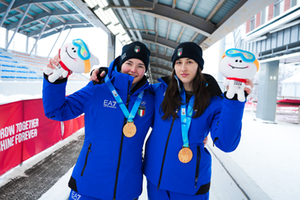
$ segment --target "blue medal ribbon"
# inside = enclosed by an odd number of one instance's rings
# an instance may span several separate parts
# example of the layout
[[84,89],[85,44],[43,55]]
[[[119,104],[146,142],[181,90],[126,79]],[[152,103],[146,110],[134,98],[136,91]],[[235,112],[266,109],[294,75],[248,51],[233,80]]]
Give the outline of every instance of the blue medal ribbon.
[[130,113],[129,112],[122,100],[121,98],[112,84],[110,79],[109,79],[107,75],[105,78],[105,82],[115,99],[119,105],[124,115],[127,119],[128,122],[133,122],[133,120],[137,112],[139,106],[142,100],[144,93],[144,91],[140,92],[136,100]]
[[184,90],[181,96],[182,96],[183,101],[183,103],[181,106],[181,127],[182,131],[183,147],[189,147],[188,131],[189,131],[190,126],[192,118],[193,112],[194,99],[195,99],[194,95],[190,98],[188,107],[186,113],[186,96]]

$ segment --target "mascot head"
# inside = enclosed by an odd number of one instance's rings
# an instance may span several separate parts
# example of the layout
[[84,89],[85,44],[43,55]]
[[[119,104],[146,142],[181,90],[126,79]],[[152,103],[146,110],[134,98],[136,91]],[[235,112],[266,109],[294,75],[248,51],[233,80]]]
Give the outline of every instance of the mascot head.
[[254,77],[256,73],[259,69],[259,63],[257,59],[255,57],[253,53],[239,49],[231,48],[233,49],[230,49],[226,50],[222,57],[222,59],[220,63],[220,71],[226,78],[230,77],[244,79],[250,79]]
[[88,73],[93,65],[98,65],[99,61],[97,57],[96,57],[89,51],[88,47],[84,41],[80,39],[75,39],[71,42],[73,43],[68,43],[64,44],[62,48],[60,49],[59,53],[61,61],[63,62],[68,69],[76,73]]

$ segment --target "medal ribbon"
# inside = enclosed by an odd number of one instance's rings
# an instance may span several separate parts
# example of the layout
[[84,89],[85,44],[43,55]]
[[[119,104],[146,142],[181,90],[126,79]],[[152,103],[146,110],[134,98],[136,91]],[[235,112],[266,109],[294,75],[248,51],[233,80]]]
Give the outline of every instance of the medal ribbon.
[[133,122],[133,118],[134,118],[137,112],[139,106],[142,100],[144,93],[144,91],[140,92],[136,100],[130,113],[129,112],[122,100],[121,98],[112,84],[110,79],[109,79],[107,75],[105,78],[105,82],[117,102],[128,122]]
[[192,118],[193,111],[194,99],[195,99],[194,94],[190,99],[189,104],[187,109],[188,111],[187,113],[186,110],[186,96],[184,91],[182,96],[183,100],[183,104],[181,106],[181,127],[182,131],[183,147],[189,147],[188,131],[189,131],[190,126]]

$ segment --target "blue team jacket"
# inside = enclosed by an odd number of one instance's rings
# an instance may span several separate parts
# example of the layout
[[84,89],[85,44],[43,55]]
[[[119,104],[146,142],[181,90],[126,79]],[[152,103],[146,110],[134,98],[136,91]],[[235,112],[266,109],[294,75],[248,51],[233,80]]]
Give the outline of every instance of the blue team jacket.
[[148,91],[149,85],[145,77],[130,90],[133,79],[133,77],[116,71],[116,67],[119,57],[109,67],[108,75],[117,91],[130,112],[139,93],[144,90],[144,96],[134,120],[137,130],[137,134],[130,139],[123,135],[122,130],[126,120],[122,111],[105,83],[101,84],[95,84],[91,81],[82,89],[65,98],[65,92],[66,80],[54,84],[47,81],[46,77],[43,84],[43,101],[45,114],[49,118],[60,121],[68,120],[76,117],[85,112],[85,140],[70,180],[69,186],[80,194],[105,200],[111,199],[126,200],[137,198],[142,193],[142,149],[144,140],[149,128],[153,121],[154,113],[154,96]]
[[203,141],[210,132],[215,145],[225,152],[231,152],[238,146],[241,135],[242,119],[244,106],[245,102],[240,102],[236,100],[231,100],[224,98],[220,95],[216,95],[211,97],[209,105],[201,116],[197,118],[193,118],[188,132],[189,144],[193,154],[192,160],[187,163],[181,163],[178,158],[178,154],[183,145],[181,130],[180,112],[178,112],[178,118],[167,120],[162,120],[163,112],[159,111],[168,84],[159,78],[160,83],[156,84],[153,88],[155,93],[155,113],[153,129],[150,136],[147,141],[146,146],[144,173],[149,181],[160,189],[191,195],[200,194],[204,194],[209,191],[211,178],[211,156],[208,150],[204,146]]

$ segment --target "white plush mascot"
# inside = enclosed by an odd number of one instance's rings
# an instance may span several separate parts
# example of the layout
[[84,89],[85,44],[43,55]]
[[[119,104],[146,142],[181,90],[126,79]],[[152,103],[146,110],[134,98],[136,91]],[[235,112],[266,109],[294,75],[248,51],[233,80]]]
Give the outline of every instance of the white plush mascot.
[[88,73],[93,65],[98,65],[99,61],[97,57],[96,57],[89,51],[88,47],[84,41],[80,39],[75,39],[71,42],[73,43],[65,43],[61,49],[59,49],[59,57],[61,61],[60,61],[58,66],[54,69],[49,68],[45,68],[45,74],[49,75],[48,79],[50,82],[54,82],[61,76],[65,78],[65,77],[69,76],[72,72],[79,73]]
[[220,64],[220,71],[226,79],[223,84],[225,87],[228,86],[228,89],[226,95],[227,98],[233,98],[236,93],[237,95],[237,99],[242,102],[245,102],[244,88],[248,86],[251,90],[251,87],[245,84],[246,79],[252,79],[255,75],[259,68],[259,62],[255,57],[253,53],[239,49],[232,48],[225,51],[222,57]]

